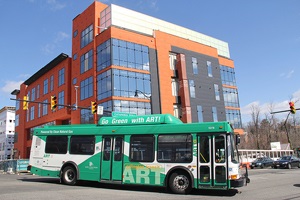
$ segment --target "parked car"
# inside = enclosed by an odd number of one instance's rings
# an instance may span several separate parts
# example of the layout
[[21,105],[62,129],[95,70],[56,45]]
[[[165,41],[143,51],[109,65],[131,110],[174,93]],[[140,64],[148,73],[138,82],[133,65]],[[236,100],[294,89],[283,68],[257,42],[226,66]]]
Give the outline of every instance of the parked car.
[[272,167],[276,169],[277,168],[286,168],[291,169],[292,167],[296,167],[300,168],[300,162],[299,158],[296,157],[292,155],[290,156],[284,156],[280,157],[276,162],[275,160]]
[[274,161],[271,158],[267,157],[261,157],[259,158],[258,158],[251,163],[250,168],[252,169],[256,167],[262,168],[266,167],[270,167],[272,166]]

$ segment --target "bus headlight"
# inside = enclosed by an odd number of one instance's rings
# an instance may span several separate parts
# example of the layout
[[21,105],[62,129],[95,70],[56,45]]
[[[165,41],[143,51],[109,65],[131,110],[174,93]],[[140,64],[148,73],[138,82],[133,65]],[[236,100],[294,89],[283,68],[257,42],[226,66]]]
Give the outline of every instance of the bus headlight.
[[234,180],[236,180],[238,177],[238,175],[236,174],[232,175],[230,175],[229,179]]

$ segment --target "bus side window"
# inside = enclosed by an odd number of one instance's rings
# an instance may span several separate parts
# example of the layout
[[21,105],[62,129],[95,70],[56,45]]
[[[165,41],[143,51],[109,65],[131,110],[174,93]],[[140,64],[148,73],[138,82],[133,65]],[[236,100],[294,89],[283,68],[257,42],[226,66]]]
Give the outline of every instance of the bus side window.
[[62,154],[68,153],[67,152],[68,141],[67,136],[47,136],[46,142],[45,153]]
[[132,135],[130,141],[130,161],[133,162],[153,162],[154,160],[154,136],[152,135]]
[[179,162],[187,163],[192,161],[192,136],[189,134],[181,134],[179,135],[159,135],[158,140],[158,152],[157,161],[160,162],[174,162],[181,163]]

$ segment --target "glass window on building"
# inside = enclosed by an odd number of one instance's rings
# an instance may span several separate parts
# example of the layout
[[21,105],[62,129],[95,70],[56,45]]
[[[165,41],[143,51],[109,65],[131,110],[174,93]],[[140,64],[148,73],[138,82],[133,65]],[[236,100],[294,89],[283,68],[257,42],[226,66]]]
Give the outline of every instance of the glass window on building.
[[198,65],[197,58],[192,57],[192,62],[193,74],[196,74],[194,75],[198,74]]
[[197,106],[197,112],[198,122],[203,122],[203,111],[202,106],[198,105]]
[[190,97],[192,98],[195,98],[195,87],[194,80],[189,80]]
[[93,25],[90,25],[90,26],[86,28],[86,29],[82,31],[81,36],[81,48],[85,47],[88,44],[93,41]]
[[104,102],[98,105],[104,106],[103,107],[103,112],[104,110],[103,115],[104,116],[111,116],[111,112],[113,111],[112,102],[113,101],[108,101]]
[[42,103],[41,105],[41,103],[38,103],[38,118],[42,117],[41,116]]
[[50,77],[50,91],[53,91],[54,89],[54,77],[52,74]]
[[112,39],[112,64],[114,65],[143,70],[149,71],[149,48],[146,46],[121,40],[116,39]]
[[94,116],[91,112],[90,110],[82,109],[80,111],[81,115],[80,122],[82,124],[93,124],[94,122]]
[[97,99],[100,100],[104,99],[108,97],[112,96],[112,81],[111,70],[108,70],[102,73],[97,76]]
[[87,71],[93,67],[93,50],[91,50],[81,56],[80,61],[81,62],[80,67],[80,72],[81,74]]
[[241,116],[240,111],[239,109],[226,109],[226,120],[230,122],[232,124],[233,128],[242,128]]
[[220,97],[219,86],[216,84],[214,84],[215,98],[217,101],[220,101]]
[[223,87],[223,93],[225,106],[232,107],[237,107],[238,109],[239,105],[238,98],[238,93],[237,89],[233,88],[229,88]]
[[111,65],[111,41],[110,39],[100,44],[97,48],[97,71],[99,71],[108,67]]
[[90,77],[84,80],[80,83],[80,100],[84,100],[85,99],[93,96],[93,77]]
[[15,117],[15,125],[16,127],[19,126],[19,115],[18,113]]
[[48,105],[48,100],[44,100],[42,106],[43,107],[42,112],[42,116],[44,116],[48,114],[48,107],[47,103]]
[[151,114],[151,104],[148,102],[138,102],[132,101],[118,100],[114,100],[113,103],[113,111],[122,112],[131,113],[139,115]]
[[78,34],[78,30],[75,30],[73,33],[73,37],[75,38]]
[[43,87],[44,91],[43,94],[47,94],[48,92],[48,86],[49,88],[48,83],[48,79],[45,79],[44,82],[44,86]]
[[31,99],[29,100],[34,101],[35,101],[36,92],[36,88],[32,88],[31,93]]
[[182,116],[182,110],[180,104],[174,104],[173,107],[173,112],[174,116],[178,118],[179,120]]
[[77,78],[73,78],[72,83],[73,85],[77,84]]
[[38,99],[40,95],[40,85],[37,85],[36,98]]
[[213,120],[214,122],[218,122],[217,109],[216,107],[212,107],[212,112]]
[[[100,13],[100,20],[101,18],[100,23],[101,21],[100,27],[109,27],[111,24],[111,7],[109,6]],[[106,30],[101,28],[101,30],[100,28],[101,32],[104,30]]]
[[114,69],[112,70],[113,74],[113,96],[132,97],[134,97],[136,90],[143,92],[138,94],[140,99],[141,98],[147,98],[143,95],[141,94],[143,93],[150,97],[151,95],[151,87],[150,74],[146,74],[134,72],[127,71],[123,70]]
[[146,46],[138,44],[117,39],[112,39],[104,42],[97,47],[97,70],[99,71],[111,65],[112,64],[118,66],[123,66],[123,67],[136,69],[149,71],[149,48]]
[[170,69],[172,70],[176,70],[176,66],[177,60],[176,54],[172,53],[170,53],[169,56]]
[[58,77],[58,86],[60,86],[64,84],[65,82],[65,68],[61,68],[63,69],[59,70]]
[[[16,110],[19,110],[20,108],[20,101],[16,101]],[[20,100],[20,98],[17,99]],[[23,104],[23,103],[22,102],[22,104]]]
[[35,106],[31,106],[33,107],[30,107],[30,120],[34,120],[34,116]]
[[212,69],[212,65],[210,61],[207,61],[207,65],[208,77],[213,77]]
[[220,68],[222,83],[223,84],[231,86],[236,86],[236,84],[235,73],[234,68],[229,67],[225,66],[222,66],[221,64]]
[[[62,91],[58,93],[58,104],[63,105],[64,105],[64,91]],[[58,110],[64,108],[64,106],[58,106]]]
[[172,95],[174,96],[178,96],[179,88],[179,82],[177,78],[172,78],[171,82],[172,80],[171,86],[172,84]]

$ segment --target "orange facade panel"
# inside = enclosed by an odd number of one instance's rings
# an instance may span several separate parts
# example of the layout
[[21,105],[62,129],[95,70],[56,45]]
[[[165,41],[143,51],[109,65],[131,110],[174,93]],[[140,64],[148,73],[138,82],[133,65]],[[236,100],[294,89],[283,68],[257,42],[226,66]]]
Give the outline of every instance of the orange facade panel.
[[234,64],[233,60],[220,56],[218,57],[220,65],[223,65],[229,67],[234,68]]

